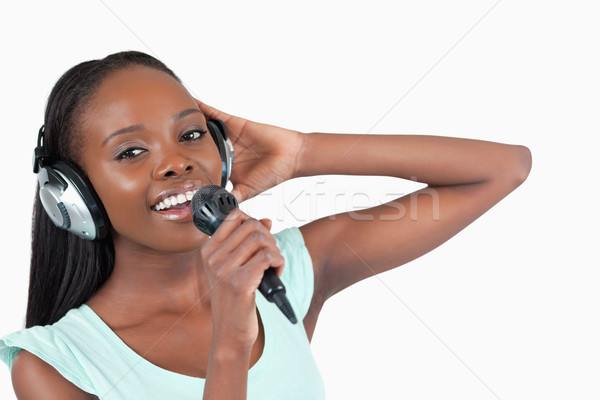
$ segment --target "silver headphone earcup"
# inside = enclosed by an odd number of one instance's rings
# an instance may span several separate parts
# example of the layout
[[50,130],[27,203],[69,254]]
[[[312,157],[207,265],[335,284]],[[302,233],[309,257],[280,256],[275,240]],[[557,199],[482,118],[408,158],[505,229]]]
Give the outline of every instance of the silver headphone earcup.
[[[51,220],[56,226],[62,229],[67,230],[71,227],[71,223],[68,211],[61,199],[62,193],[58,187],[47,182],[43,184],[40,182],[39,196],[43,207]],[[39,173],[47,173],[43,168]]]
[[94,240],[103,238],[108,230],[108,220],[102,205],[87,180],[80,175],[75,168],[63,162],[58,162],[50,166],[40,168],[38,174],[40,200],[48,216],[57,227],[68,231],[83,239]]

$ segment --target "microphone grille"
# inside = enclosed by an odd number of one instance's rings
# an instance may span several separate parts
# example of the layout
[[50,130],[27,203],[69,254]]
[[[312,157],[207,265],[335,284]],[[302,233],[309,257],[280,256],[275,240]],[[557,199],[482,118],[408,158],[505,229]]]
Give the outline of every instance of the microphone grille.
[[225,189],[220,186],[214,185],[209,185],[199,189],[194,195],[190,203],[190,210],[193,221],[196,227],[207,235],[212,236],[221,223],[233,209],[238,208],[238,203],[236,198]]
[[215,193],[221,189],[224,189],[220,186],[214,185],[208,185],[200,188],[193,196],[190,204],[191,214],[194,215],[204,201],[209,198]]

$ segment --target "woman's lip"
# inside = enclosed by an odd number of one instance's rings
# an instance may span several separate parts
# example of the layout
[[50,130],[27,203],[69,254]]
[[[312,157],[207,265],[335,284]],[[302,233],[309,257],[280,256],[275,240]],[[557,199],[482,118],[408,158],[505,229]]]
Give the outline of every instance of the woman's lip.
[[[201,186],[191,185],[185,185],[185,186],[177,188],[170,189],[161,193],[155,200],[155,202],[149,207],[155,210],[159,206],[161,202],[165,202],[165,200],[170,198],[180,196],[178,195],[183,195],[187,198],[189,193],[192,197]],[[187,201],[189,202],[190,200],[188,197]]]
[[185,222],[192,221],[191,211],[188,203],[186,203],[186,207],[180,208],[175,208],[167,209],[159,211],[153,210],[153,212],[157,214],[162,218],[171,221],[180,221]]

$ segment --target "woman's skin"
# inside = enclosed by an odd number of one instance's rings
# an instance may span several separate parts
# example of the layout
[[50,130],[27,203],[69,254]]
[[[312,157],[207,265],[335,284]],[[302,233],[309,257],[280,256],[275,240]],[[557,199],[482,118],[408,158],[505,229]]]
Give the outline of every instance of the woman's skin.
[[[114,272],[88,304],[135,352],[160,367],[183,374],[207,378],[204,398],[245,399],[248,369],[260,358],[264,344],[264,332],[253,298],[266,267],[275,266],[280,276],[284,263],[270,231],[270,220],[257,221],[239,210],[232,212],[210,240],[192,224],[187,204],[179,210],[155,211],[152,206],[169,194],[220,182],[220,157],[210,134],[200,135],[206,128],[206,118],[220,118],[226,123],[236,157],[231,179],[234,194],[241,202],[290,178],[323,174],[347,174],[394,176],[428,183],[428,188],[374,208],[320,219],[299,227],[314,264],[315,288],[312,303],[303,324],[311,340],[324,301],[357,281],[406,263],[434,249],[471,223],[523,182],[531,169],[531,154],[526,147],[467,139],[419,135],[385,135],[305,134],[232,116],[193,99],[185,88],[164,72],[138,66],[112,73],[103,83],[83,116],[84,145],[79,160],[102,201],[111,220],[116,258]],[[59,375],[53,368],[23,350],[14,358],[13,383],[19,399],[31,399],[23,380],[35,379],[43,384],[66,388],[62,398],[76,399],[91,398]],[[114,133],[131,126],[130,131]]]
[[[231,356],[241,368],[239,382],[245,381],[242,376],[262,355],[264,335],[258,320],[255,302],[255,291],[267,267],[283,267],[284,261],[266,227],[239,211],[232,213],[211,241],[192,224],[188,203],[158,212],[152,208],[165,198],[220,182],[221,164],[216,145],[206,130],[206,122],[195,101],[182,86],[165,73],[149,68],[135,68],[117,73],[102,84],[85,119],[86,147],[81,163],[103,203],[112,223],[116,259],[113,273],[101,290],[88,303],[130,347],[158,366],[183,374],[208,378],[211,358]],[[243,265],[249,262],[254,264],[228,272],[232,265]],[[170,331],[160,342],[155,333]],[[114,134],[130,126],[136,127],[129,132]],[[228,365],[229,375],[236,370]],[[121,309],[129,310],[124,316]]]

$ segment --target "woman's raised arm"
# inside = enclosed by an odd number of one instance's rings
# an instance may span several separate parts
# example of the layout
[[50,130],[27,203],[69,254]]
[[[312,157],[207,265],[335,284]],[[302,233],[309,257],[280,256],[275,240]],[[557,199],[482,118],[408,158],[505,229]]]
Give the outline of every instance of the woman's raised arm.
[[288,179],[296,177],[331,174],[392,176],[427,183],[428,187],[373,208],[322,218],[300,227],[307,247],[312,257],[315,276],[315,309],[329,297],[352,284],[368,277],[404,264],[434,249],[466,227],[521,184],[528,176],[531,166],[531,153],[527,147],[480,140],[428,135],[369,135],[316,133],[304,134],[296,131],[258,123],[224,113],[199,101],[200,108],[208,118],[219,118],[225,122],[236,151],[232,177],[234,192],[243,201]]
[[328,174],[371,175],[392,176],[427,183],[428,187],[379,206],[319,219],[300,228],[312,257],[315,271],[315,291],[324,301],[331,296],[358,281],[404,264],[434,249],[462,230],[521,184],[528,176],[531,166],[531,153],[527,147],[479,140],[423,135],[364,135],[313,133],[304,135],[304,144],[294,177]]

